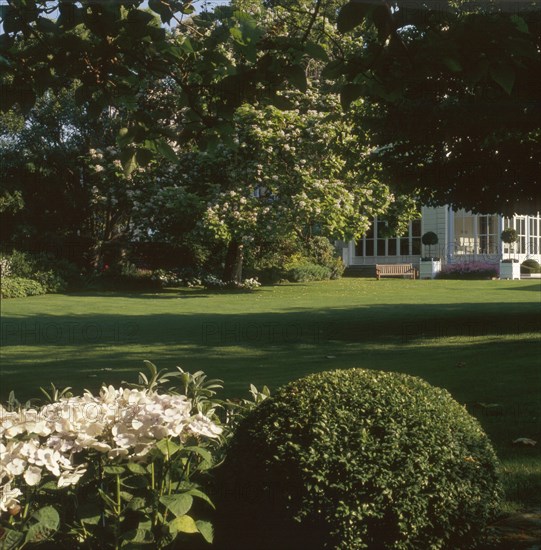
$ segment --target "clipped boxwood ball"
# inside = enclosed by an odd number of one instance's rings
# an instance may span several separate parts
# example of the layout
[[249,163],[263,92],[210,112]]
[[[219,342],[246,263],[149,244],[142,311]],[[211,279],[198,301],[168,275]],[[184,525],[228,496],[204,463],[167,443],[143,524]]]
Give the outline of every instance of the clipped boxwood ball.
[[497,507],[500,495],[495,452],[480,425],[447,391],[432,386],[420,379],[403,374],[354,369],[319,373],[290,383],[260,405],[241,422],[232,440],[223,464],[219,469],[217,494],[218,514],[216,540],[220,548],[236,548],[293,550],[332,548],[348,550],[363,549],[464,549],[473,547]]

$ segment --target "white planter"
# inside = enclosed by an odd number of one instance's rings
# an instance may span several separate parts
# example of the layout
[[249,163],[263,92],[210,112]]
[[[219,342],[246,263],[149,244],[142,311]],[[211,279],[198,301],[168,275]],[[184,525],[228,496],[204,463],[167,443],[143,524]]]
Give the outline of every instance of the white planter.
[[500,262],[500,279],[520,279],[520,263],[516,262],[511,263],[505,262]]
[[420,263],[419,279],[434,279],[437,274],[441,271],[441,260],[431,260],[433,261],[425,260],[421,260]]

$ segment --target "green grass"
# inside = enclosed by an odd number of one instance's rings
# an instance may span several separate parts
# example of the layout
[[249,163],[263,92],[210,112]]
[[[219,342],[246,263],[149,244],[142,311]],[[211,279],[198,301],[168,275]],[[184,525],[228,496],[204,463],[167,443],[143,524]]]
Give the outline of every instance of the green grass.
[[[359,367],[411,373],[446,389],[480,419],[502,459],[508,508],[541,505],[541,341],[541,286],[539,281],[431,281],[344,279],[339,281],[266,287],[255,293],[216,293],[193,289],[173,290],[157,294],[102,293],[43,296],[2,301],[1,396],[4,400],[12,388],[21,399],[38,395],[38,388],[54,381],[56,385],[95,389],[103,382],[133,380],[144,359],[153,360],[161,369],[180,365],[187,370],[203,370],[210,376],[225,380],[224,397],[246,395],[249,384],[277,386],[311,372],[339,368]],[[539,441],[535,448],[519,448],[511,443],[520,436]]]

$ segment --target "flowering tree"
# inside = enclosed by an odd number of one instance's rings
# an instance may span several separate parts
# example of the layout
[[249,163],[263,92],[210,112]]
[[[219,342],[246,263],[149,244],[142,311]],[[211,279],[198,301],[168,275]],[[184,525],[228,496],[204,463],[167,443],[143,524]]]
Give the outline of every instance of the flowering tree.
[[[311,86],[304,95],[292,93],[283,97],[292,104],[289,110],[281,110],[274,106],[260,107],[245,105],[237,109],[233,118],[234,128],[231,142],[219,144],[203,152],[195,151],[179,154],[180,165],[156,178],[151,189],[142,189],[134,194],[138,210],[133,217],[142,234],[154,232],[161,237],[175,238],[174,230],[184,225],[196,239],[221,241],[227,249],[223,280],[240,280],[243,251],[258,239],[272,241],[293,234],[303,242],[315,234],[342,240],[357,238],[368,228],[374,215],[383,213],[396,202],[388,187],[379,180],[377,166],[366,162],[368,143],[351,132],[352,125],[348,115],[342,114],[337,96],[323,97]],[[410,213],[411,204],[405,202],[399,209],[399,214]]]

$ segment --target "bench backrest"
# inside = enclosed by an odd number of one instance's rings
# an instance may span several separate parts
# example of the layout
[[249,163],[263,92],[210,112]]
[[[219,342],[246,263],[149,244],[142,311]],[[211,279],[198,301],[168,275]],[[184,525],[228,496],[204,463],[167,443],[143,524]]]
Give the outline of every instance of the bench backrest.
[[381,265],[377,265],[376,268],[377,270],[391,274],[400,274],[410,272],[413,268],[413,264],[383,264]]

